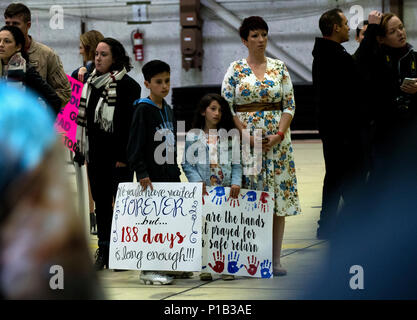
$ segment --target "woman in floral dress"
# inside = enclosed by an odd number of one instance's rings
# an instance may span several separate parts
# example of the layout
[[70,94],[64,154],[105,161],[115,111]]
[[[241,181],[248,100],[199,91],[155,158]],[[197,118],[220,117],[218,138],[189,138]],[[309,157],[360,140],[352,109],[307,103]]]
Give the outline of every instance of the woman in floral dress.
[[[289,127],[295,112],[295,105],[291,80],[286,67],[282,61],[266,57],[265,52],[267,41],[268,27],[265,21],[260,17],[253,16],[244,19],[239,31],[243,43],[248,49],[248,57],[231,63],[224,78],[222,85],[222,94],[231,107],[236,125],[241,131],[246,128],[250,131],[251,148],[253,153],[254,131],[261,128],[264,138],[262,145],[262,169],[256,174],[243,176],[243,188],[266,191],[274,195],[273,258],[273,267],[274,275],[286,275],[286,270],[281,266],[280,257],[286,216],[296,215],[301,213],[298,194],[293,153]],[[245,158],[242,162],[245,166]]]

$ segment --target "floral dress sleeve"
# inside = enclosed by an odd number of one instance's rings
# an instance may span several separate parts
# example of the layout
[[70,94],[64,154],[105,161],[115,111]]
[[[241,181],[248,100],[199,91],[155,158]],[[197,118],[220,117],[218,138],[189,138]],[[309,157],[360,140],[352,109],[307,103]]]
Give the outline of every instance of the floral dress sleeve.
[[283,113],[287,113],[294,117],[295,109],[295,105],[293,87],[291,79],[289,73],[284,63],[281,69],[281,75],[282,83],[281,81],[282,91],[282,99]]
[[229,67],[224,77],[224,79],[222,83],[221,94],[229,104],[231,111],[232,115],[235,116],[236,114],[233,108],[233,106],[235,103],[235,92],[237,84],[238,77],[238,73],[235,69],[236,62],[233,62]]

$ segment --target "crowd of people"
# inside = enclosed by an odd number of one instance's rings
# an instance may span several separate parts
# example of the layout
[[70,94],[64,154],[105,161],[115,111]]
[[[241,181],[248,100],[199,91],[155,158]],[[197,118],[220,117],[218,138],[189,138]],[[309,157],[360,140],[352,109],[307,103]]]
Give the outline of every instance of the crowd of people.
[[[323,186],[322,208],[317,235],[319,239],[330,239],[356,211],[365,185],[374,192],[379,190],[385,169],[392,165],[391,152],[397,141],[404,139],[417,114],[417,85],[416,54],[407,40],[404,26],[398,16],[372,11],[367,22],[356,32],[360,46],[353,56],[340,44],[349,40],[348,20],[340,9],[326,11],[321,17],[318,24],[323,36],[316,39],[313,52],[313,83],[318,111],[318,127],[323,146],[326,173]],[[230,186],[230,197],[237,197],[241,188],[270,192],[274,196],[273,241],[273,274],[279,277],[288,274],[280,260],[286,217],[301,214],[290,128],[296,106],[291,78],[284,61],[265,56],[269,27],[262,17],[252,16],[244,19],[239,30],[241,41],[247,49],[246,57],[232,62],[225,73],[220,95],[212,93],[204,96],[196,108],[193,129],[187,134],[182,168],[189,182],[202,182],[204,195],[208,186]],[[164,98],[169,94],[171,68],[165,61],[152,60],[143,65],[144,86],[151,91],[148,97],[141,97],[141,87],[128,73],[132,68],[129,57],[120,41],[92,30],[81,35],[79,45],[84,64],[71,75],[84,83],[79,106],[77,135],[78,149],[74,159],[81,166],[86,164],[94,209],[97,222],[98,248],[94,264],[96,271],[109,267],[109,249],[114,200],[119,182],[132,182],[134,173],[143,189],[152,188],[152,182],[180,182],[180,168],[177,162],[176,123],[172,109]],[[0,29],[0,75],[8,84],[30,89],[47,103],[56,115],[69,100],[71,89],[60,60],[53,50],[33,39],[28,33],[31,25],[30,11],[24,4],[10,4],[4,14],[6,25]],[[234,163],[233,147],[241,143],[230,137],[226,150],[220,149],[221,131],[237,131],[237,136],[250,143],[250,160],[243,158]],[[176,277],[191,277],[189,272],[153,271],[141,271],[140,278],[145,284],[171,284]],[[186,155],[193,144],[203,145],[197,150],[217,150],[200,156],[205,160],[200,163],[191,163]],[[165,160],[163,164],[155,159],[154,152],[160,144],[154,137],[160,129],[164,129]],[[230,154],[227,163],[221,163],[217,158],[224,150]],[[258,171],[249,170],[258,159],[261,166]],[[0,186],[5,188],[9,184],[1,174]],[[211,280],[211,274],[201,273],[201,280]],[[223,280],[233,280],[234,276],[224,276]],[[51,157],[43,149],[42,157]],[[48,148],[53,150],[53,143],[48,141]],[[262,153],[254,152],[260,144]],[[0,266],[3,272],[5,263],[2,259]],[[37,166],[44,167],[38,158]]]

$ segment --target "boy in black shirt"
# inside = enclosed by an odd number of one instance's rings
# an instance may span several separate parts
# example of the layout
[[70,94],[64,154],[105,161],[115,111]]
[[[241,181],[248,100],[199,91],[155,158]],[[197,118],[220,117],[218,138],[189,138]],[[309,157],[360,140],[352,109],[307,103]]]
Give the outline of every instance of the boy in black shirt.
[[[153,190],[152,182],[180,182],[180,170],[177,164],[176,157],[176,146],[173,111],[164,99],[168,95],[170,88],[170,66],[161,60],[154,60],[145,64],[142,69],[143,74],[145,79],[144,84],[150,90],[150,94],[148,98],[137,100],[134,104],[136,107],[133,118],[127,150],[128,150],[128,159],[130,168],[136,172],[137,179],[144,190],[149,187]],[[142,271],[140,277],[143,282],[153,284],[154,282],[162,284],[169,284],[173,282],[173,277],[169,276],[167,272],[146,271]],[[154,139],[160,132],[163,136],[162,140]]]

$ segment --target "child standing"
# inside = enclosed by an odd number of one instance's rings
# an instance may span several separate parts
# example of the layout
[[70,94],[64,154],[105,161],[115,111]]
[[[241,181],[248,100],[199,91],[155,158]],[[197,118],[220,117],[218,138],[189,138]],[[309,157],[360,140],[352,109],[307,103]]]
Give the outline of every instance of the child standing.
[[[184,158],[182,166],[184,172],[190,182],[203,182],[203,197],[206,193],[206,185],[211,186],[218,186],[231,187],[230,193],[230,197],[237,198],[239,194],[242,180],[242,167],[240,161],[240,151],[239,132],[235,127],[230,109],[226,100],[218,94],[207,94],[200,101],[195,116],[193,126],[196,130],[192,130],[187,134],[184,153]],[[210,273],[200,273],[200,280],[211,280],[212,278]],[[223,280],[234,280],[234,275],[222,275]],[[223,139],[223,134],[228,135],[226,140]],[[235,129],[235,134],[233,135],[232,129]],[[239,151],[237,158],[235,151]]]
[[[149,187],[153,190],[152,182],[180,182],[180,170],[177,164],[176,157],[176,146],[174,124],[174,116],[171,108],[164,99],[168,95],[170,88],[170,68],[168,64],[159,60],[154,60],[145,64],[142,69],[143,74],[145,79],[144,84],[150,91],[149,97],[144,99],[138,99],[135,103],[136,109],[134,113],[130,134],[128,146],[128,159],[131,169],[135,171],[137,179],[144,190]],[[168,272],[156,271],[142,271],[140,275],[140,280],[147,284],[159,283],[162,284],[168,284],[172,283],[174,278],[170,276]],[[165,150],[162,156],[166,161],[159,161],[154,157],[155,149],[162,143],[159,141],[154,141],[154,136],[160,129],[164,130],[164,136]]]

